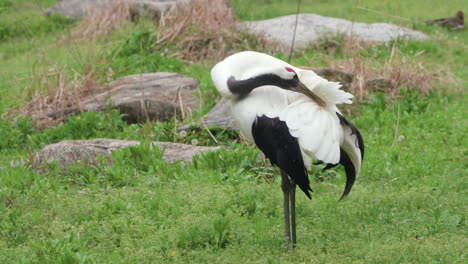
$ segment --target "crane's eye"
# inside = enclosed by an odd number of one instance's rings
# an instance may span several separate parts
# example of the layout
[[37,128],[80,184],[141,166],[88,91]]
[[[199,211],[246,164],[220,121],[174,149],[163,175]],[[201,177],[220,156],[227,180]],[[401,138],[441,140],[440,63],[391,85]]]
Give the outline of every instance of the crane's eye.
[[288,67],[285,67],[285,70],[289,71],[287,72],[291,72],[295,73],[295,72],[292,68]]

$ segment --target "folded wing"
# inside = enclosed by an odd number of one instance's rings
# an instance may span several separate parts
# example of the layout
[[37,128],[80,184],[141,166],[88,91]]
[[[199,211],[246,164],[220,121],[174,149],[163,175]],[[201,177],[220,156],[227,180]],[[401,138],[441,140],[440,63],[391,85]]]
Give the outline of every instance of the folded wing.
[[290,134],[297,139],[301,149],[305,165],[310,168],[311,164],[311,160],[327,163],[326,169],[340,164],[344,166],[347,179],[346,185],[342,197],[343,198],[350,192],[355,180],[359,174],[364,153],[364,144],[361,135],[354,125],[343,117],[335,105],[343,103],[350,104],[353,96],[350,94],[341,90],[339,84],[334,82],[330,82],[318,76],[314,73],[310,71],[301,71],[300,76],[300,80],[310,89],[319,96],[326,102],[326,106],[322,107],[300,94],[290,94],[289,99],[289,105],[280,114],[279,118],[287,124]]
[[337,115],[311,101],[304,99],[300,99],[293,103],[283,110],[279,117],[283,121],[287,124],[290,133],[293,137],[297,138],[302,151],[306,156],[306,166],[310,167],[310,163],[311,159],[323,161],[322,162],[335,164],[339,162],[340,158],[340,146],[343,141],[343,130]]

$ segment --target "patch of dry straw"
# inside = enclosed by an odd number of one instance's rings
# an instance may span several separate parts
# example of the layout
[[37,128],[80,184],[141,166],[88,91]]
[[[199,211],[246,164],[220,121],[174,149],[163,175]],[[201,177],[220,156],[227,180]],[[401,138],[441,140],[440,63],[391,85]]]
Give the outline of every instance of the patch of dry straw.
[[[331,67],[337,68],[348,72],[352,72],[356,75],[349,90],[361,100],[374,92],[379,91],[389,95],[393,98],[398,98],[400,89],[416,89],[422,94],[427,95],[429,92],[437,87],[443,82],[455,83],[453,76],[447,71],[441,68],[436,71],[430,71],[425,67],[423,63],[417,61],[399,51],[398,42],[388,43],[391,45],[391,55],[389,59],[385,60],[377,60],[361,55],[360,50],[368,48],[375,44],[364,43],[356,38],[347,38],[342,42],[344,52],[346,59],[333,62],[330,62]],[[372,91],[366,84],[369,80],[382,79],[387,80],[389,84]]]
[[170,11],[162,16],[159,23],[158,40],[156,44],[157,49],[164,48],[169,48],[174,50],[174,55],[179,57],[187,61],[199,62],[207,59],[212,60],[218,60],[223,58],[232,53],[242,50],[252,49],[251,45],[253,44],[257,50],[266,50],[269,44],[264,38],[255,36],[248,34],[239,26],[237,17],[233,10],[228,6],[224,0],[193,0],[187,4],[179,4]]
[[59,124],[67,118],[71,114],[83,112],[82,103],[83,99],[104,90],[104,86],[100,84],[95,75],[94,68],[90,58],[81,74],[73,70],[65,69],[60,69],[57,67],[50,68],[44,72],[36,72],[30,77],[31,81],[31,85],[26,88],[27,94],[23,97],[24,104],[7,112],[7,117],[16,118],[26,116],[31,116],[34,122],[35,127],[40,128],[48,127]]
[[68,39],[74,41],[83,41],[95,38],[98,36],[106,35],[117,29],[126,21],[130,20],[131,14],[130,9],[132,1],[130,0],[117,0],[109,4],[101,6],[90,10],[83,22],[81,22],[75,31],[71,33]]

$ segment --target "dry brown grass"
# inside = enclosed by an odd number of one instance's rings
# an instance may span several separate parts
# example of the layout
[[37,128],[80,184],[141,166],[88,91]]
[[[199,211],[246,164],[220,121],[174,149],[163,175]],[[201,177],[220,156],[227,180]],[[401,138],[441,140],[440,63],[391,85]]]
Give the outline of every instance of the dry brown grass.
[[[154,45],[156,50],[166,52],[168,49],[172,56],[176,56],[188,62],[199,62],[207,59],[218,60],[238,51],[254,49],[271,53],[278,52],[278,46],[262,37],[249,34],[243,29],[239,27],[238,19],[232,8],[227,5],[225,0],[193,0],[188,3],[178,3],[175,7],[161,15],[159,21],[155,21],[158,40]],[[107,35],[120,27],[124,22],[132,19],[131,8],[133,0],[119,0],[114,3],[92,10],[85,20],[79,24],[78,28],[65,40],[75,42],[88,40]]]
[[242,50],[252,49],[251,45],[253,44],[257,50],[266,50],[269,43],[263,38],[250,35],[238,27],[238,19],[233,10],[225,4],[225,0],[194,0],[187,4],[179,4],[169,12],[161,17],[159,24],[158,37],[156,48],[159,49],[168,47],[175,52],[174,55],[179,57],[186,61],[191,61],[196,62],[206,60],[219,60],[234,52]]
[[[345,59],[337,61],[330,61],[330,67],[337,68],[348,72],[352,72],[356,75],[349,90],[361,100],[377,91],[383,92],[391,96],[391,98],[399,98],[399,89],[416,89],[421,93],[427,95],[430,91],[436,87],[440,87],[441,82],[454,81],[451,75],[443,69],[432,71],[427,70],[424,64],[399,51],[398,46],[398,42],[389,43],[391,50],[391,55],[389,59],[385,60],[377,60],[361,55],[360,51],[376,44],[368,43],[364,43],[355,38],[345,38],[341,44]],[[366,83],[371,80],[382,79],[387,81],[387,85],[371,90]]]
[[[35,122],[36,127],[43,128],[59,124],[72,114],[83,112],[82,102],[91,95],[96,94],[104,89],[106,80],[112,72],[107,72],[106,63],[101,64],[96,61],[92,52],[97,36],[108,34],[119,27],[125,20],[130,19],[129,6],[132,0],[121,0],[111,5],[93,11],[66,40],[71,42],[80,41],[90,41],[89,57],[76,58],[84,68],[78,69],[72,69],[56,66],[46,70],[37,71],[29,77],[31,85],[25,88],[26,92],[21,100],[25,103],[8,112],[7,117],[16,118],[24,116],[31,116]],[[197,61],[218,60],[230,53],[246,49],[252,49],[249,45],[253,42],[257,49],[266,49],[270,45],[263,38],[250,35],[239,29],[237,25],[238,20],[232,9],[227,6],[223,0],[192,0],[190,4],[178,5],[169,12],[162,16],[159,22],[158,41],[154,43],[156,51],[163,49],[169,49],[173,56],[177,56],[187,61]],[[54,65],[54,61],[50,61],[50,65]]]
[[100,83],[102,83],[97,76],[96,65],[91,54],[80,73],[73,69],[60,68],[56,65],[48,69],[45,69],[39,72],[35,71],[28,79],[30,79],[30,86],[24,88],[26,92],[21,99],[25,103],[8,111],[6,116],[10,118],[15,119],[19,117],[28,116],[32,117],[35,127],[42,128],[53,126],[59,124],[66,119],[69,115],[83,112],[81,105],[83,99],[103,91],[105,87]]
[[90,10],[89,9],[89,13],[83,22],[81,22],[75,31],[70,34],[67,40],[76,41],[82,41],[95,38],[98,36],[106,35],[110,33],[121,26],[124,22],[129,20],[131,15],[130,8],[132,0],[115,0],[114,3]]

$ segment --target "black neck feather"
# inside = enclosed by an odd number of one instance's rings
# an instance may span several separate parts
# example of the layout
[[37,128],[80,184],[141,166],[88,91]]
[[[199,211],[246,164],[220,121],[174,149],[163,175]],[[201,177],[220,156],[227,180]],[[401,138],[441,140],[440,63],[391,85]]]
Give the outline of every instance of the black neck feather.
[[236,80],[234,76],[232,76],[228,79],[227,84],[229,89],[232,93],[237,95],[242,98],[247,96],[253,89],[263,86],[267,85],[271,85],[279,87],[285,89],[289,89],[297,84],[295,79],[286,80],[288,79],[283,79],[277,75],[273,74],[265,74],[259,75],[248,79],[242,80]]

